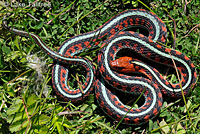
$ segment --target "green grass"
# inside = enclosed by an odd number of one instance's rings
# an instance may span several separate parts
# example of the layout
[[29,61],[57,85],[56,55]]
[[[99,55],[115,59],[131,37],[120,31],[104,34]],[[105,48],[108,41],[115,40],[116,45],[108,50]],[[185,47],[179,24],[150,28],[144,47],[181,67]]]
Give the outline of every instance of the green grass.
[[[180,134],[187,133],[195,134],[200,133],[200,83],[198,79],[196,87],[185,99],[187,105],[185,105],[182,98],[171,100],[164,98],[164,103],[159,115],[154,119],[149,121],[149,123],[142,126],[130,126],[119,124],[105,115],[98,105],[93,94],[88,97],[88,99],[78,104],[73,104],[69,102],[65,102],[57,97],[51,86],[51,74],[53,59],[49,58],[32,39],[14,35],[0,27],[0,63],[0,133],[68,133],[72,134],[81,133],[97,133],[95,134],[116,133],[129,134],[134,133],[176,133]],[[163,20],[167,27],[168,33],[167,47],[176,49],[187,55],[194,63],[198,72],[200,72],[200,11],[199,7],[200,3],[198,0],[194,0],[187,2],[179,0],[159,0],[147,0],[146,2],[125,0],[107,0],[103,2],[99,0],[77,0],[75,1],[64,1],[52,2],[50,7],[47,6],[35,7],[30,6],[14,8],[14,4],[7,7],[0,5],[0,16],[1,20],[6,13],[11,13],[9,25],[27,31],[32,32],[40,36],[50,48],[56,51],[64,41],[76,35],[94,30],[103,24],[113,16],[127,9],[141,8],[153,11],[158,16]],[[73,74],[74,79],[68,85],[75,86],[72,84],[76,82],[75,78],[84,79],[80,67],[77,73]],[[97,51],[92,51],[88,53],[83,53],[84,57],[87,54],[87,58],[92,59],[95,64]],[[174,20],[176,24],[174,27]],[[173,82],[173,77],[169,77],[171,78]]]

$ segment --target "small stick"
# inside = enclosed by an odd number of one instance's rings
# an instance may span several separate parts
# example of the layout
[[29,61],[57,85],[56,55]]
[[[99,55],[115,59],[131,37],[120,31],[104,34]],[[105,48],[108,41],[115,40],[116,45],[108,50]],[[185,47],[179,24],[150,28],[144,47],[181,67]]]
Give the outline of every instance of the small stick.
[[1,111],[5,103],[4,99],[3,101],[2,99],[2,103],[0,107],[0,111]]
[[175,49],[176,41],[176,22],[168,13],[169,18],[172,19],[172,20],[174,24],[174,39],[172,48]]
[[28,13],[26,14],[35,20],[37,21],[41,21],[32,15]]
[[185,0],[184,11],[186,14],[186,10],[187,6],[192,0],[189,1],[189,2],[186,0]]
[[22,102],[24,106],[25,111],[27,115],[28,119],[29,122],[25,132],[25,134],[27,133],[29,126],[31,129],[31,121],[27,108],[23,98],[22,97]]
[[187,37],[189,34],[190,33],[195,29],[195,28],[200,27],[200,24],[198,24],[194,26],[183,38]]
[[169,70],[170,68],[168,67],[166,72],[165,73],[164,77],[166,80],[167,74],[168,76]]

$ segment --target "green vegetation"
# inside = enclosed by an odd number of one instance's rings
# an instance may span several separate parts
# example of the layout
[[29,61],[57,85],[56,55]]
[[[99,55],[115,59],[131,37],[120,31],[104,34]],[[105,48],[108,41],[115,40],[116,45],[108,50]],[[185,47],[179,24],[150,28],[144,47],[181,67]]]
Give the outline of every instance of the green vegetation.
[[[53,59],[47,56],[32,39],[18,36],[11,33],[0,27],[0,57],[0,133],[68,133],[72,134],[85,133],[93,133],[100,134],[113,133],[130,134],[134,132],[139,133],[151,133],[155,134],[164,133],[174,133],[181,134],[188,133],[195,134],[200,133],[200,83],[198,79],[196,87],[187,97],[185,95],[188,112],[182,98],[171,101],[164,98],[164,105],[159,115],[154,119],[149,121],[149,123],[141,126],[129,126],[121,124],[116,129],[117,123],[105,115],[98,105],[93,94],[88,97],[88,99],[78,104],[73,104],[69,102],[65,102],[57,97],[51,85],[51,74]],[[198,72],[200,72],[200,9],[200,0],[194,0],[186,1],[180,0],[152,0],[148,0],[144,3],[139,0],[132,1],[130,0],[105,0],[107,1],[95,0],[55,1],[50,3],[46,2],[47,5],[33,6],[34,0],[30,0],[31,5],[27,2],[19,4],[15,3],[12,5],[8,2],[6,7],[0,0],[0,24],[2,24],[2,18],[7,13],[11,13],[9,25],[23,30],[28,31],[40,36],[49,47],[56,51],[64,41],[76,35],[94,30],[110,19],[113,16],[127,9],[140,8],[152,11],[164,21],[167,27],[168,33],[167,47],[176,49],[187,55],[194,63]],[[86,56],[95,63],[96,61],[96,51],[92,51]],[[73,74],[72,78],[84,77],[77,68],[77,73]],[[73,79],[69,84],[73,87]],[[45,3],[43,0],[41,3]]]

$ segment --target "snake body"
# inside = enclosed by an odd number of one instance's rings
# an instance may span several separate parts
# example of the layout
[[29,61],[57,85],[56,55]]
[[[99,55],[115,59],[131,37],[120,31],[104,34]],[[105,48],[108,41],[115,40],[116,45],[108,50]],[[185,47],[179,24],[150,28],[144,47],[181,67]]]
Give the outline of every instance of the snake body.
[[[189,91],[195,84],[197,76],[194,65],[188,57],[178,51],[163,47],[160,43],[165,43],[166,41],[167,32],[165,24],[155,14],[142,9],[132,9],[120,13],[109,20],[96,30],[73,37],[63,43],[57,53],[45,45],[45,44],[37,35],[19,30],[10,27],[9,28],[4,18],[3,25],[9,30],[19,35],[29,37],[31,36],[40,47],[50,56],[57,61],[52,70],[52,84],[57,94],[67,101],[77,102],[82,100],[90,94],[95,87],[95,96],[100,106],[109,116],[118,121],[122,119],[125,124],[140,124],[146,122],[157,115],[161,108],[163,103],[162,94],[169,97],[182,97],[181,88],[186,96]],[[117,53],[123,49],[131,49],[139,55],[148,59],[153,62],[162,64],[173,67],[175,63],[180,75],[180,83],[176,83],[174,84],[169,82],[154,68],[139,60],[136,60],[129,57],[122,59],[124,65],[130,66],[129,70],[136,70],[146,75],[149,78],[146,78],[125,74],[119,70],[128,70],[120,66],[120,59],[116,58]],[[77,64],[83,66],[86,71],[86,79],[83,85],[79,89],[71,90],[67,84],[68,78],[68,69],[62,64]],[[106,82],[112,87],[129,94],[139,94],[143,93],[145,100],[144,104],[138,108],[134,108],[130,109],[130,107],[123,104],[116,95],[106,88]],[[96,71],[92,63],[88,59],[75,55],[93,47],[98,45],[100,43],[99,39],[105,39],[103,38],[108,37],[101,46],[102,48],[98,55],[98,67],[101,75],[96,79]],[[142,27],[148,31],[148,37],[138,33],[129,30],[130,27],[138,27]]]

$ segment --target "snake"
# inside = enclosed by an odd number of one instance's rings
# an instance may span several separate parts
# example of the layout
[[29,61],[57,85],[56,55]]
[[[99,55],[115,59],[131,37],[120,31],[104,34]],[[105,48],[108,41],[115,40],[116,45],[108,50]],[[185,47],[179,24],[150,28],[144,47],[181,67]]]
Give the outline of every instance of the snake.
[[[3,20],[3,26],[8,30],[18,35],[32,38],[41,48],[46,54],[53,58],[57,62],[53,65],[52,74],[52,85],[57,95],[61,97],[65,100],[74,103],[82,101],[95,90],[95,97],[99,105],[104,112],[113,119],[117,121],[121,121],[125,124],[138,125],[145,123],[154,118],[161,110],[163,103],[163,97],[180,98],[183,94],[188,95],[190,91],[195,85],[197,77],[197,73],[194,65],[190,59],[184,54],[176,50],[164,46],[167,39],[167,29],[164,23],[155,13],[142,9],[130,9],[122,12],[111,18],[98,28],[95,30],[72,37],[64,42],[60,47],[57,52],[47,46],[38,35],[13,28],[13,27],[8,26],[5,16]],[[85,70],[86,75],[84,83],[76,89],[71,89],[68,84],[68,79],[69,71],[65,64],[77,65],[82,66]],[[178,74],[180,80],[175,83],[170,82],[152,65],[147,64],[143,60],[135,58],[135,55],[148,60],[152,63],[177,69]],[[113,90],[118,89],[122,98],[124,97],[123,92],[128,96],[142,95],[144,98],[144,105],[137,107],[130,107],[122,102]],[[94,46],[98,46],[101,48],[98,53],[97,63],[98,68],[95,67],[92,61],[84,57],[79,56],[79,54],[94,47]],[[139,27],[146,30],[148,35],[144,35],[130,29],[135,27]],[[132,52],[128,52],[134,56],[117,56],[120,51],[129,49]],[[136,75],[130,75],[136,73],[134,72],[145,75],[144,76]]]

